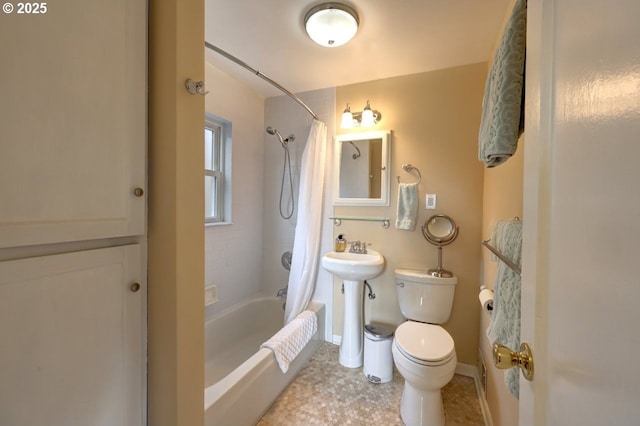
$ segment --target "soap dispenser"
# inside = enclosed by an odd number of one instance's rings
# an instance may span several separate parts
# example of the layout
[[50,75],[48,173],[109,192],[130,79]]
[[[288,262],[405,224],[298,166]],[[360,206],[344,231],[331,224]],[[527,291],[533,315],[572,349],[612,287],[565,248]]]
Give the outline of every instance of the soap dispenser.
[[335,244],[335,251],[338,252],[344,252],[346,248],[347,242],[345,238],[344,240],[343,234],[339,234],[337,238]]

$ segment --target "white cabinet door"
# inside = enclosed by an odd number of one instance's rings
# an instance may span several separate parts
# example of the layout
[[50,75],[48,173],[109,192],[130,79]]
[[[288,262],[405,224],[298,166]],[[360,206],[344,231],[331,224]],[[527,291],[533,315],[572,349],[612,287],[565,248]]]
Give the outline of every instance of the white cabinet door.
[[8,247],[144,234],[145,195],[135,196],[135,188],[145,189],[146,99],[146,2],[142,0],[97,0],[38,3],[25,3],[32,14],[21,14],[18,2],[13,13],[0,13],[0,149],[0,247]]
[[[144,424],[144,361],[145,353],[143,340],[145,287],[142,278],[139,244],[111,248],[0,262],[0,424],[10,426],[139,426]],[[141,288],[135,291],[134,283],[139,283]]]

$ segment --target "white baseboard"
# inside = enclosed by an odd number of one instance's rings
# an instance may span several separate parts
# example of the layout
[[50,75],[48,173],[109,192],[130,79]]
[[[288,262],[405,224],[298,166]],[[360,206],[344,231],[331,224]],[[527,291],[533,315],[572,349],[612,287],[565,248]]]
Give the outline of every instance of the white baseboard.
[[[480,376],[481,372],[477,369],[477,376],[475,382],[481,408],[483,414],[484,420],[486,426],[493,426],[492,416],[488,405],[486,392],[481,380],[480,381]],[[479,365],[486,365],[484,359],[481,349],[479,347],[478,355],[479,361]]]
[[455,373],[464,376],[474,378],[474,380],[478,377],[478,373],[476,367],[472,365],[460,363],[457,363]]
[[332,338],[332,343],[336,345],[340,345],[341,343],[342,336],[340,335],[333,335]]
[[487,400],[486,401],[486,396],[481,388],[479,377],[475,379],[476,388],[480,405],[481,410],[483,415],[485,426],[493,426],[492,418],[491,415]]
[[481,386],[479,374],[478,370],[476,366],[466,364],[458,363],[456,367],[455,373],[464,376],[473,378],[476,389],[481,410],[485,426],[493,426],[493,424],[489,408],[484,391]]

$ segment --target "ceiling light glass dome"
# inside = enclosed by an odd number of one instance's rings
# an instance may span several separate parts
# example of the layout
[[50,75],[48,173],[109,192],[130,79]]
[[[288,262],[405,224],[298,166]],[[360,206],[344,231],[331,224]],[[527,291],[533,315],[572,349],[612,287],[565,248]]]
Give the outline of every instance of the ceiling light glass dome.
[[338,3],[324,3],[312,8],[305,16],[305,27],[310,38],[318,44],[325,47],[335,47],[340,46],[346,43],[354,37],[358,29],[359,20],[355,10],[345,5]]

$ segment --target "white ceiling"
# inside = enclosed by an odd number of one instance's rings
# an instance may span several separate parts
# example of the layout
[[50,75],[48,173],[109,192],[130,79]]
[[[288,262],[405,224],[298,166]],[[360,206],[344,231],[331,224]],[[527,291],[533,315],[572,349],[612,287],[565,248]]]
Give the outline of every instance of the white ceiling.
[[[359,31],[348,44],[334,48],[325,48],[315,44],[306,34],[303,23],[304,14],[312,7],[325,1],[315,0],[206,0],[205,40],[240,59],[295,93],[380,79],[487,61],[494,46],[511,0],[339,0],[357,10],[360,21]],[[208,62],[252,87],[264,97],[278,96],[283,93],[250,72],[218,54],[205,49]]]

